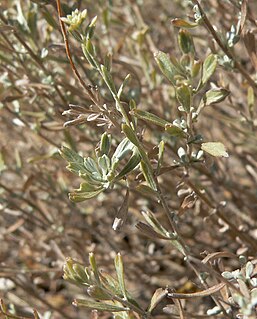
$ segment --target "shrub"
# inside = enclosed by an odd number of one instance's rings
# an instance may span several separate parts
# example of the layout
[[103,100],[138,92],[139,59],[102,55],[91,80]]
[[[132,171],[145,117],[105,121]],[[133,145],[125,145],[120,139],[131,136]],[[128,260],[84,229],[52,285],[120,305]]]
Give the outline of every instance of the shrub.
[[[27,310],[15,295],[48,316],[51,311],[57,317],[82,317],[85,312],[77,312],[69,306],[71,297],[74,305],[91,311],[94,318],[112,315],[116,318],[180,317],[255,318],[257,301],[256,262],[256,223],[254,218],[256,206],[256,141],[255,96],[257,92],[254,1],[201,2],[196,1],[127,1],[86,3],[82,1],[65,3],[58,1],[6,1],[0,14],[1,45],[0,49],[2,125],[2,141],[0,163],[2,196],[1,201],[3,232],[3,260],[1,267],[6,300],[17,305],[17,315]],[[11,319],[18,316],[2,303],[2,313]],[[61,277],[61,267],[64,262],[64,281]],[[68,163],[67,170],[63,167],[64,160]]]

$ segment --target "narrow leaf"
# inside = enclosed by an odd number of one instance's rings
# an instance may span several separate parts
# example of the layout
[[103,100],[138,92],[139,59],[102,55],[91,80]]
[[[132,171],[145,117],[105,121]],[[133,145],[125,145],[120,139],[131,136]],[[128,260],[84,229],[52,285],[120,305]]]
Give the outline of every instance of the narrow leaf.
[[114,305],[98,302],[93,301],[84,299],[75,299],[73,303],[74,306],[83,307],[87,307],[85,308],[101,311],[114,312],[129,311],[129,308],[126,308]]
[[82,265],[78,264],[74,264],[73,267],[73,269],[75,272],[80,278],[84,284],[90,284],[90,279],[88,275],[85,271],[85,269]]
[[136,186],[136,190],[142,194],[148,196],[150,196],[152,199],[156,197],[157,195],[158,194],[154,191],[153,190],[153,189],[148,186],[143,184],[138,184],[140,185]]
[[117,91],[112,77],[111,74],[104,65],[102,65],[100,66],[102,75],[105,82],[113,96],[116,97],[117,95]]
[[136,225],[136,228],[138,228],[142,234],[152,239],[156,239],[156,238],[160,239],[169,240],[169,238],[168,238],[163,235],[162,235],[154,230],[151,226],[142,222],[138,222]]
[[158,233],[162,236],[167,237],[167,235],[169,235],[168,231],[161,225],[154,215],[154,214],[149,211],[142,211],[142,214],[148,224]]
[[120,100],[122,94],[125,87],[129,82],[131,78],[130,74],[128,74],[125,78],[118,91],[118,94],[117,95]]
[[205,60],[203,64],[203,70],[202,77],[201,81],[202,85],[206,84],[215,71],[217,66],[217,57],[216,55],[210,54]]
[[179,31],[178,40],[179,46],[182,52],[182,53],[187,54],[192,53],[190,54],[194,54],[195,51],[193,39],[191,34],[187,30],[183,30],[183,29]]
[[124,138],[117,147],[112,157],[112,164],[116,163],[121,160],[130,152],[132,152],[135,147],[134,146],[130,141],[128,138]]
[[141,159],[140,155],[137,152],[133,155],[132,155],[128,162],[123,168],[120,172],[115,178],[115,180],[118,180],[125,176],[129,173],[135,168],[137,167],[141,160]]
[[92,253],[89,253],[89,262],[93,271],[96,281],[99,286],[101,286],[100,276],[99,273],[95,258],[94,253],[90,252]]
[[119,284],[123,295],[124,299],[127,300],[126,290],[125,288],[124,271],[123,263],[122,258],[120,254],[121,253],[118,253],[115,258],[114,263],[115,261],[115,267]]
[[81,183],[80,188],[73,191],[74,192],[69,193],[69,197],[71,201],[78,202],[84,201],[86,200],[95,197],[103,191],[103,188],[99,187],[100,188],[95,188],[95,187],[86,182],[82,182],[84,183]]
[[112,296],[101,288],[101,287],[95,285],[91,285],[87,290],[87,292],[89,295],[91,297],[97,300],[111,300],[112,298]]
[[141,147],[140,144],[140,143],[134,131],[126,124],[122,124],[122,130],[126,136],[133,144],[139,148]]
[[176,93],[178,101],[180,102],[184,109],[187,113],[190,112],[191,105],[192,101],[192,91],[190,87],[186,84],[183,84],[177,88]]
[[133,115],[137,118],[153,123],[164,128],[165,128],[165,125],[170,124],[169,122],[149,112],[140,110],[139,109],[135,109],[129,113],[131,113]]
[[[130,127],[126,124],[122,124],[122,130],[126,136],[131,142],[132,143],[137,147],[138,151],[142,158],[142,160],[144,160],[146,164],[147,162],[148,164],[149,160],[146,153],[142,147],[135,132],[133,131],[131,127]],[[150,171],[149,168],[148,170]]]
[[154,292],[154,293],[151,299],[150,305],[148,309],[148,313],[151,313],[156,306],[167,296],[168,292],[168,290],[167,289],[159,288]]
[[156,176],[158,176],[162,166],[163,162],[164,150],[165,146],[165,142],[163,140],[159,143],[158,148],[159,149],[158,156],[158,162],[157,167],[155,172]]
[[99,146],[100,152],[100,156],[105,155],[103,154],[108,155],[108,154],[110,150],[111,143],[111,139],[110,134],[109,136],[106,132],[102,134],[100,144],[100,148]]
[[209,296],[221,290],[226,284],[225,283],[221,283],[199,292],[185,294],[183,293],[175,293],[169,292],[167,296],[170,298],[183,299],[190,299],[200,297],[204,297]]
[[215,104],[221,102],[226,99],[226,98],[230,93],[227,89],[221,88],[214,88],[216,89],[212,89],[206,92],[201,101],[198,109],[197,112],[198,113],[204,106],[209,105]]
[[71,149],[67,148],[68,147],[63,146],[59,152],[60,152],[60,154],[69,164],[67,167],[67,169],[74,173],[78,175],[80,175],[80,173],[86,173],[86,170],[84,166],[84,158]]
[[176,83],[175,76],[177,73],[176,69],[169,58],[169,57],[166,53],[159,51],[154,55],[155,57],[155,59],[159,67],[162,72],[173,85],[177,84]]
[[146,181],[147,181],[148,185],[155,191],[157,191],[157,187],[153,176],[152,171],[151,172],[147,164],[142,160],[140,164],[141,164],[141,169]]

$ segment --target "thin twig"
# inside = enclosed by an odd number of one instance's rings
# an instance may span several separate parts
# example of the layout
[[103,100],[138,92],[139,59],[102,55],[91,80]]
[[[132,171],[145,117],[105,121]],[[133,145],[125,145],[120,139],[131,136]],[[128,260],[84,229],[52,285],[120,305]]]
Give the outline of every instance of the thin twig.
[[67,56],[73,72],[76,77],[81,85],[86,91],[91,100],[96,104],[97,104],[97,100],[91,90],[91,87],[85,83],[85,82],[82,78],[74,63],[71,54],[71,52],[69,43],[66,30],[65,25],[61,18],[62,16],[62,11],[61,4],[60,0],[56,0],[57,8],[58,12],[58,16],[61,29],[64,41],[66,53]]
[[236,59],[233,54],[223,43],[217,33],[214,29],[208,18],[205,13],[198,0],[193,0],[193,1],[198,7],[202,17],[204,23],[206,27],[212,35],[218,45],[227,56],[232,60],[233,60],[235,68],[238,70],[252,88],[255,90],[255,91],[257,95],[257,83],[251,78],[247,72],[242,66]]

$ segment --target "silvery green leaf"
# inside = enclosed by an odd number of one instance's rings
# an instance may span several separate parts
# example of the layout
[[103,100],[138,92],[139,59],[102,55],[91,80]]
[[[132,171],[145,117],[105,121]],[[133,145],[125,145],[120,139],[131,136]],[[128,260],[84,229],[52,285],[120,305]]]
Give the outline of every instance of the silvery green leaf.
[[172,136],[181,137],[186,137],[187,135],[181,128],[176,125],[172,124],[169,124],[165,125],[165,131]]
[[85,307],[89,309],[101,311],[114,312],[129,311],[129,308],[127,308],[120,306],[98,302],[93,301],[88,299],[89,300],[83,299],[76,299],[75,301],[74,299],[73,305],[80,307]]
[[86,182],[93,185],[97,187],[97,186],[101,185],[102,181],[103,183],[104,181],[102,177],[99,173],[95,172],[95,173],[88,174],[90,173],[83,174],[78,175],[83,178]]
[[123,297],[126,301],[127,299],[126,289],[125,287],[124,270],[122,258],[120,254],[121,253],[118,253],[115,258],[114,263],[115,261],[115,267],[119,284],[120,286],[120,290],[122,291]]
[[215,88],[206,92],[202,98],[199,106],[197,112],[198,113],[204,106],[219,103],[226,99],[226,98],[230,93],[227,89],[221,88]]
[[236,271],[232,271],[232,272],[234,279],[238,279],[239,278],[243,279],[241,272],[239,269],[234,270]]
[[97,300],[111,300],[112,298],[112,296],[100,287],[96,285],[91,285],[87,290],[88,295],[93,298]]
[[125,78],[118,91],[118,94],[117,95],[120,100],[121,94],[122,94],[125,87],[129,82],[131,78],[130,74],[128,74]]
[[208,143],[204,143],[201,145],[201,149],[206,152],[213,156],[218,157],[229,157],[229,155],[226,150],[224,144],[220,142],[206,142]]
[[155,174],[157,175],[155,176],[158,176],[163,163],[164,150],[165,146],[165,142],[163,140],[159,143],[158,148],[159,149],[158,156],[158,162]]
[[84,284],[88,284],[89,286],[90,282],[90,278],[87,273],[86,271],[85,273],[85,269],[82,265],[78,264],[74,264],[73,267],[73,269],[78,276],[80,277]]
[[205,60],[203,64],[202,75],[201,81],[201,85],[202,85],[206,84],[215,71],[217,66],[217,56],[213,54],[210,54]]
[[233,273],[228,271],[224,271],[224,273],[223,271],[221,275],[228,280],[233,279],[234,279],[234,277]]
[[177,73],[178,74],[184,78],[186,77],[186,71],[182,64],[178,61],[174,55],[170,54],[169,53],[169,57],[171,62]]
[[133,131],[131,127],[130,127],[126,124],[122,124],[122,130],[126,136],[131,142],[133,144],[137,147],[140,148],[140,143],[135,132]]
[[183,84],[178,87],[177,87],[176,91],[176,95],[178,100],[181,104],[186,112],[190,112],[191,105],[192,101],[192,91],[190,87],[186,84]]
[[200,71],[202,66],[202,62],[200,61],[194,61],[194,63],[191,69],[191,76],[194,78],[198,75]]
[[95,197],[101,193],[104,189],[100,189],[95,191],[89,192],[76,192],[76,191],[69,193],[69,199],[74,202],[81,202]]
[[83,182],[83,184],[82,182],[78,191],[81,192],[90,192],[98,190],[99,189],[94,186],[89,184],[90,183]]
[[112,136],[108,135],[106,132],[102,134],[100,144],[100,148],[99,146],[100,152],[100,156],[104,155],[105,153],[107,156],[110,150],[111,142],[111,137]]
[[117,97],[117,91],[112,77],[111,74],[104,65],[102,65],[100,66],[101,74],[104,80],[110,91],[114,97]]
[[155,184],[153,174],[152,168],[148,157],[137,136],[135,131],[130,127],[126,124],[122,124],[122,131],[131,142],[132,143],[136,146],[139,153],[142,159],[143,163],[143,169],[145,172],[149,182],[151,182],[151,187]]
[[[65,264],[63,266],[63,270],[64,274],[63,278],[66,280],[76,281],[74,270],[73,268],[74,262],[72,258],[67,258]],[[80,282],[80,279],[79,280]]]
[[167,287],[166,289],[160,288],[158,288],[154,293],[151,299],[151,301],[147,311],[149,313],[151,313],[156,306],[167,296],[168,292]]
[[96,173],[100,174],[100,171],[98,166],[95,160],[90,157],[88,157],[84,159],[84,166],[88,173],[93,173],[98,172]]
[[190,87],[186,84],[184,83],[178,87],[177,88],[176,92],[178,101],[180,102],[186,112],[190,112],[190,110],[192,102],[192,91]]
[[107,273],[103,271],[101,271],[100,274],[101,282],[104,287],[109,291],[116,295],[121,295],[122,293],[120,289],[119,283],[118,280]]
[[69,164],[67,167],[67,169],[74,173],[78,175],[81,173],[85,173],[87,172],[84,166],[84,160],[82,156],[81,156],[71,149],[67,148],[68,147],[63,146],[59,152],[60,152],[60,154]]
[[159,51],[155,53],[155,59],[159,67],[162,72],[173,85],[175,85],[176,84],[175,75],[179,74],[178,73],[176,69],[172,63],[168,55],[169,54],[167,54],[163,52]]
[[95,68],[98,69],[100,68],[99,63],[96,61],[95,56],[95,49],[90,39],[89,39],[84,42],[83,42],[81,46],[82,48],[83,53],[90,65]]
[[123,159],[126,155],[134,150],[135,146],[130,142],[128,138],[126,138],[121,141],[121,142],[117,147],[113,155],[111,160],[112,162],[112,164],[116,164],[119,161]]
[[98,268],[94,254],[94,253],[90,252],[92,253],[89,253],[89,262],[91,267],[94,274],[95,279],[98,285],[101,286],[100,274]]
[[155,231],[161,235],[167,238],[168,232],[160,223],[156,218],[154,215],[154,214],[149,211],[142,211],[142,214],[146,221],[154,230]]
[[85,31],[86,37],[87,39],[91,39],[93,36],[96,25],[97,20],[97,16],[95,16],[87,26]]
[[129,113],[131,113],[133,115],[137,118],[147,121],[162,127],[165,128],[165,124],[166,125],[172,124],[171,123],[149,112],[137,109],[135,109]]
[[129,173],[135,168],[137,167],[141,160],[141,158],[137,151],[131,157],[127,163],[120,172],[115,178],[115,180],[119,180],[120,179]]
[[141,161],[141,170],[143,174],[145,179],[150,187],[155,191],[157,191],[157,188],[156,183],[154,179],[153,173],[150,169],[148,165],[142,160]]
[[138,228],[142,234],[152,239],[156,239],[157,238],[165,240],[169,240],[169,238],[157,232],[153,229],[153,227],[148,224],[146,224],[142,222],[138,222],[136,225],[136,228]]
[[106,175],[108,172],[110,168],[110,160],[108,156],[104,154],[104,155],[98,158],[98,164],[99,166],[102,170],[104,176],[106,176]]
[[186,29],[182,29],[179,31],[178,40],[179,46],[183,54],[190,54],[188,53],[194,54],[195,51],[194,44],[192,36],[189,31],[185,30]]
[[249,261],[248,261],[246,265],[246,277],[247,279],[251,278],[252,272],[253,274],[254,267],[253,263]]

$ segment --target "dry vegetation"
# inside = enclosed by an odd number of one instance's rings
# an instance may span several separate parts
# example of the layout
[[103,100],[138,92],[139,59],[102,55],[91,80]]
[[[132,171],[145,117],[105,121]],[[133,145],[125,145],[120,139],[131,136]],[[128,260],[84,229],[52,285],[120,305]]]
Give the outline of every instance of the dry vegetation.
[[[149,318],[256,318],[257,290],[257,138],[256,134],[257,58],[257,0],[205,0],[199,1],[173,0],[61,1],[63,18],[77,8],[88,15],[78,21],[59,20],[56,0],[4,0],[0,7],[0,272],[1,318],[32,318],[35,308],[34,318],[109,318],[114,315],[116,319]],[[108,166],[100,182],[93,180],[78,154],[84,157],[100,158],[100,170]],[[117,147],[126,136],[128,143],[124,157],[113,156]],[[72,191],[82,182],[82,177],[87,181],[83,194]],[[85,307],[72,307],[72,301],[86,298]],[[83,176],[76,176],[68,171],[61,155],[68,161],[70,170]],[[120,173],[133,155],[125,174]],[[85,272],[81,265],[90,266],[92,271]],[[122,92],[116,93],[126,77]],[[107,273],[119,279],[112,282]],[[172,63],[163,52],[170,54]],[[64,45],[64,34],[69,42]],[[125,290],[122,267],[125,273]],[[90,24],[96,14],[98,19]]]

